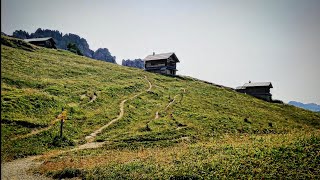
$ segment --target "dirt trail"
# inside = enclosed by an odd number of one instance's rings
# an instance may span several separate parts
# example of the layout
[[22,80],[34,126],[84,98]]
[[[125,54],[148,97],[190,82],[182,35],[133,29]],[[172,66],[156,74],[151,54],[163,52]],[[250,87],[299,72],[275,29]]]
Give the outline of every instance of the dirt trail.
[[106,145],[106,141],[104,142],[92,142],[86,143],[75,148],[70,150],[71,151],[75,151],[85,149],[90,149],[102,147],[105,143]]
[[176,98],[178,95],[175,95],[172,101],[168,103],[168,104],[165,109],[166,111],[169,107],[170,106],[175,102]]
[[[128,99],[126,99],[122,101],[121,102],[119,106],[120,108],[120,112],[117,118],[116,118],[112,120],[108,123],[92,133],[88,136],[85,137],[86,141],[89,143],[93,142],[95,137],[103,131],[101,130],[103,130],[123,117],[124,113],[124,103],[128,100],[130,100],[142,94],[144,92],[141,92],[137,94]],[[145,91],[150,91],[152,87],[152,85],[150,81],[148,80],[146,76],[145,77],[145,78],[148,82],[149,84],[149,88]]]
[[153,86],[149,80],[148,81],[147,76],[145,76],[145,77],[149,84],[149,88],[145,91],[151,91],[151,90]]
[[[174,103],[176,98],[178,95],[175,95],[173,100],[166,106],[165,110],[167,110],[168,109],[170,105]],[[155,115],[154,121],[155,120],[159,118],[159,111],[157,111]]]
[[124,103],[129,99],[126,99],[122,101],[121,102],[119,106],[120,106],[120,112],[117,118],[114,119],[108,123],[92,133],[88,136],[85,137],[86,141],[90,143],[91,141],[92,143],[97,134],[101,133],[103,129],[107,128],[109,126],[123,117],[124,113]]
[[[108,123],[86,137],[87,143],[84,144],[69,150],[50,152],[42,155],[32,156],[26,158],[20,159],[15,160],[11,162],[6,162],[1,164],[1,179],[10,180],[14,179],[29,180],[43,180],[52,179],[44,176],[28,173],[28,169],[29,170],[42,164],[44,162],[36,161],[34,160],[44,157],[49,157],[58,155],[63,153],[75,151],[83,149],[98,148],[103,146],[107,142],[92,142],[98,133],[99,134],[104,129],[123,117],[124,113],[124,104],[127,100],[132,99],[142,94],[144,92],[141,92],[128,99],[123,100],[120,104],[120,112],[117,118],[114,119]],[[28,134],[24,135],[18,138],[28,137],[32,135],[37,134],[50,128],[51,128],[58,119],[57,119],[52,122],[50,126]],[[145,79],[149,82],[149,88],[145,91],[150,91],[152,88],[152,84],[145,75]]]
[[[168,104],[165,109],[166,110],[175,102],[176,98],[178,95],[179,94],[175,95],[172,101],[168,103]],[[155,115],[155,116],[154,120],[159,118],[159,111],[157,111]],[[185,88],[182,88],[183,92],[186,93],[186,92]]]
[[43,128],[34,130],[31,132],[27,134],[20,135],[10,139],[11,140],[15,140],[25,138],[33,135],[38,134],[44,131],[48,130],[53,127],[56,122],[60,120],[61,119],[56,118],[58,119],[53,120],[48,127]]
[[6,162],[8,163],[1,164],[1,179],[4,180],[15,180],[13,179],[20,180],[42,180],[51,179],[44,176],[32,174],[27,172],[29,169],[40,165],[43,163],[38,161],[33,161],[37,158],[41,156],[34,156],[26,158],[16,160],[11,162]]

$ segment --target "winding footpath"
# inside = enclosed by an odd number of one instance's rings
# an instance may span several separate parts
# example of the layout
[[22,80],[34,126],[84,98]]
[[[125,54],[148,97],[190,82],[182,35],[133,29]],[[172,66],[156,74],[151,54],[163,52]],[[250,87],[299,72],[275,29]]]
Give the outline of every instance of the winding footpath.
[[[34,130],[31,132],[27,134],[21,135],[15,137],[10,139],[10,140],[14,140],[26,138],[30,136],[38,134],[44,131],[46,131],[53,127],[54,126],[56,122],[60,121],[59,116],[61,116],[61,114],[59,114],[58,117],[59,118],[57,118],[51,122],[49,126],[44,128]],[[95,101],[97,97],[96,95],[93,95],[91,100],[87,103],[91,103]],[[148,82],[150,83],[149,80]],[[86,95],[81,95],[84,96]]]
[[[1,164],[1,179],[8,180],[18,179],[25,180],[43,180],[52,179],[44,176],[28,173],[28,170],[39,166],[44,162],[36,161],[36,160],[44,156],[48,157],[61,154],[67,152],[75,151],[83,149],[98,148],[103,146],[107,142],[93,142],[96,136],[103,130],[119,120],[123,117],[124,113],[124,106],[125,102],[134,98],[140,95],[145,92],[151,91],[152,87],[151,83],[145,75],[145,78],[149,84],[149,88],[145,91],[139,93],[129,98],[122,101],[119,106],[120,108],[120,112],[117,118],[114,119],[108,123],[92,133],[86,137],[87,143],[84,144],[69,150],[62,151],[54,153],[49,153],[42,155],[32,156],[25,158],[15,160],[10,162],[6,162]],[[41,132],[50,129],[57,120],[56,118],[51,124],[51,126],[39,130],[19,137],[22,138],[37,134]]]
[[[96,136],[101,133],[101,132],[112,124],[114,123],[123,117],[124,113],[124,105],[127,100],[130,100],[140,95],[145,92],[141,92],[128,99],[126,99],[122,101],[121,102],[119,106],[120,108],[120,112],[117,118],[116,118],[112,120],[108,123],[92,133],[88,136],[85,137],[86,141],[89,143],[93,142]],[[145,75],[145,79],[148,81],[149,85],[149,88],[145,91],[147,92],[151,90],[152,89],[152,85],[150,81],[148,80],[146,76]]]
[[[167,110],[175,101],[178,95],[179,94],[175,95],[172,101],[168,103],[168,104],[165,109],[166,112]],[[155,120],[159,118],[159,111],[157,111],[155,115],[154,121]],[[184,94],[185,92],[186,94],[186,92],[185,88],[182,88]]]
[[[31,132],[30,133],[18,136],[15,137],[10,139],[11,140],[15,140],[29,137],[30,136],[38,134],[44,131],[48,130],[53,127],[56,122],[60,121],[59,117],[58,119],[57,117],[56,119],[52,121],[48,127],[43,128],[35,130],[34,130]],[[59,116],[61,115],[60,113]]]

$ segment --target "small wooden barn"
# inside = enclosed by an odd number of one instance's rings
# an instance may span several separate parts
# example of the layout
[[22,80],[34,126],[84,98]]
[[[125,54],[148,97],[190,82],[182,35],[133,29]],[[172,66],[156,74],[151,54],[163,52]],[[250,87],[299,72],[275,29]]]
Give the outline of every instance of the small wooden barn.
[[236,90],[238,92],[248,94],[260,99],[262,99],[270,102],[271,100],[272,102],[272,95],[270,92],[270,88],[274,88],[273,87],[271,82],[257,82],[253,83],[249,82],[250,83],[246,83],[242,86],[237,87]]
[[172,75],[176,75],[176,71],[177,71],[176,67],[176,63],[180,62],[175,53],[171,52],[170,53],[166,53],[158,54],[153,53],[152,55],[148,55],[145,59],[144,57],[145,66],[145,70],[151,72],[165,74]]
[[25,39],[23,40],[25,41],[35,45],[44,47],[48,48],[52,48],[57,49],[56,46],[56,44],[53,38],[51,37],[47,37],[43,38],[39,38]]

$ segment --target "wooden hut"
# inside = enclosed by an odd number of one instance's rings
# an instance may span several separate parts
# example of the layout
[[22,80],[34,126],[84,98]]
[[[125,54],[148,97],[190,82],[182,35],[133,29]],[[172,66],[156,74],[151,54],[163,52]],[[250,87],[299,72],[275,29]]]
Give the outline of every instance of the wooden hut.
[[56,44],[53,38],[51,37],[47,37],[43,38],[39,38],[25,39],[23,40],[25,41],[35,45],[44,47],[48,48],[52,48],[57,49],[56,46]]
[[270,92],[270,88],[274,88],[273,87],[271,83],[272,82],[257,82],[253,83],[249,82],[250,83],[246,83],[242,86],[237,87],[236,90],[238,92],[248,94],[260,99],[262,99],[270,102],[271,100],[272,102],[272,95]]
[[165,74],[172,75],[176,75],[176,71],[177,71],[176,67],[176,63],[180,62],[175,53],[171,52],[170,53],[166,53],[158,54],[153,53],[152,55],[148,55],[145,59],[144,57],[145,66],[145,70],[151,72]]

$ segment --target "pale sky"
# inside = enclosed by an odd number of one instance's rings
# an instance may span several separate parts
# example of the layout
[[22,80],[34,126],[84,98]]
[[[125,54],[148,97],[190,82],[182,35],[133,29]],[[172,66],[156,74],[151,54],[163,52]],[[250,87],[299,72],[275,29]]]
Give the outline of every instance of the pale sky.
[[273,98],[282,100],[286,102],[293,100],[305,103],[320,103],[320,0],[66,0],[1,0],[1,31],[11,35],[14,30],[24,30],[30,33],[34,32],[37,28],[57,30],[63,33],[74,33],[86,39],[91,49],[95,50],[101,47],[107,47],[112,54],[117,57],[117,63],[121,64],[122,59],[144,58],[153,52],[160,53],[175,52],[180,61],[177,66],[179,75],[185,75],[231,87],[239,86],[251,80],[252,82],[271,81],[274,87],[272,90]]

